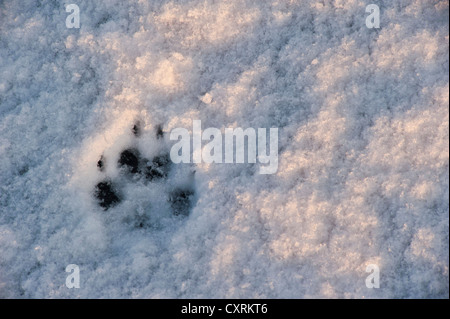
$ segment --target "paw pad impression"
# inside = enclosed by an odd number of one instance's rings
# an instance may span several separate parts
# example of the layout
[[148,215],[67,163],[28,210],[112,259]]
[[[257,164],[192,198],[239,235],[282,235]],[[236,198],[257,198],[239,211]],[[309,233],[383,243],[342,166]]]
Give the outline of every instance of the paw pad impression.
[[[99,206],[105,211],[121,203],[125,198],[119,195],[119,186],[124,187],[123,179],[125,180],[128,186],[133,186],[128,183],[135,183],[139,181],[150,187],[160,188],[161,196],[157,196],[159,201],[164,200],[174,216],[187,216],[191,208],[194,196],[194,188],[192,185],[174,186],[171,184],[170,175],[173,170],[175,165],[171,161],[168,150],[164,148],[159,154],[150,159],[144,158],[141,154],[138,147],[129,147],[120,152],[117,163],[108,163],[107,159],[102,155],[97,163],[97,169],[104,174],[106,165],[117,165],[121,172],[122,182],[115,182],[107,176],[94,187],[94,195]],[[141,138],[142,132],[140,122],[136,122],[132,128],[131,131],[135,138]],[[163,143],[164,133],[161,125],[157,125],[155,129],[156,140]],[[141,216],[139,221],[134,222],[136,227],[141,228],[145,225],[146,216]],[[127,179],[126,176],[134,177]]]

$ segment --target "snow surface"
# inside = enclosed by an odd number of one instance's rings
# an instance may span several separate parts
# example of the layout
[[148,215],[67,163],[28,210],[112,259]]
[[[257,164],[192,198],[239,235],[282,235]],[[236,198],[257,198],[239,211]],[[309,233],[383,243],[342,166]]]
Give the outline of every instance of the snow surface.
[[[62,1],[0,0],[0,298],[383,298],[449,298],[449,56],[449,1],[416,0],[412,1],[298,1],[292,0],[250,1],[79,0]],[[197,164],[194,180],[187,178],[193,166],[176,166],[165,180],[148,183],[126,177],[112,164],[100,173],[95,165],[102,154],[113,164],[124,148],[134,145],[149,159],[164,145],[156,141],[153,129],[161,123],[165,132],[177,127],[191,128],[193,119],[201,120],[203,127],[279,127],[279,169],[275,175],[258,175],[257,164]],[[121,185],[123,201],[105,212],[98,206],[93,195],[94,186],[107,176]],[[195,189],[195,198],[189,216],[173,216],[166,195],[182,183]],[[80,7],[81,29],[66,29],[65,4],[75,3]],[[371,3],[380,5],[381,29],[367,29],[365,7]],[[65,267],[71,263],[80,266],[81,289],[67,289]],[[369,263],[380,267],[380,289],[368,289],[365,284]],[[136,140],[130,130],[137,119],[143,124],[143,135]],[[133,223],[145,217],[148,226],[140,228]]]

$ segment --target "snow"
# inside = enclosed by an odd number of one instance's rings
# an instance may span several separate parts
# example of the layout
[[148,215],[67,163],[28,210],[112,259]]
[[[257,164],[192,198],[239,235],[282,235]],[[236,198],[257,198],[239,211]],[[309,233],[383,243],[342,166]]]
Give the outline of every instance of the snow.
[[[377,1],[381,14],[380,29],[368,29],[365,24],[367,1],[221,0],[160,1],[84,0],[43,2],[6,0],[0,2],[0,298],[449,298],[449,116],[448,1]],[[115,165],[122,150],[134,147],[149,161],[172,144],[167,135],[159,140],[154,132],[159,124],[167,134],[174,128],[192,129],[192,120],[201,120],[204,128],[279,128],[279,157],[277,174],[260,175],[256,164],[175,164],[166,178],[149,182],[129,176]],[[95,202],[94,187],[107,177],[120,189],[121,203],[105,211]],[[176,189],[193,189],[189,214],[174,215],[169,199]],[[65,5],[72,3],[79,5],[81,29],[67,29]],[[80,267],[80,289],[67,289],[65,268],[71,263]],[[368,289],[365,284],[368,264],[379,265],[380,288]],[[136,138],[130,130],[138,120],[143,133]],[[103,173],[96,165],[102,154],[107,161]]]

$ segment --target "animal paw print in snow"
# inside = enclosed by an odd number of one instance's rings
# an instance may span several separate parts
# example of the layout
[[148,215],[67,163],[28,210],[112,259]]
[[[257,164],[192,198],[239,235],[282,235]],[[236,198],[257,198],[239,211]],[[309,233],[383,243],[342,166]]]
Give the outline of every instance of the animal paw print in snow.
[[[117,163],[108,163],[107,159],[102,155],[96,164],[99,171],[104,173],[106,165],[117,165],[120,170],[122,177],[125,177],[128,182],[135,182],[139,180],[149,184],[151,183],[158,187],[155,182],[159,182],[168,183],[170,174],[173,169],[174,165],[171,161],[169,153],[166,149],[155,156],[150,160],[142,157],[141,153],[137,147],[125,148],[120,154]],[[169,202],[173,215],[188,215],[191,207],[194,194],[192,185],[187,187],[169,187],[166,194],[159,200],[165,200]],[[119,204],[123,201],[119,187],[120,183],[116,183],[108,177],[106,177],[96,185],[94,191],[94,195],[97,200],[98,205],[105,210],[107,210]],[[163,143],[164,132],[159,124],[156,128],[155,136],[157,141]],[[141,129],[139,121],[133,126],[132,131],[134,138],[138,139],[141,135]]]

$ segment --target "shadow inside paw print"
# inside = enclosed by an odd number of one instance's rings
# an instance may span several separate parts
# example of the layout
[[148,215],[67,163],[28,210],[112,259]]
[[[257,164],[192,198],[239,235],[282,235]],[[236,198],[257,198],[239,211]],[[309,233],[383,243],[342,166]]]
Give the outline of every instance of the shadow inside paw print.
[[[133,147],[124,149],[120,154],[116,164],[127,183],[141,181],[150,187],[158,187],[164,189],[159,192],[167,192],[161,195],[160,200],[166,200],[174,216],[188,216],[191,209],[194,195],[193,187],[162,187],[160,183],[153,183],[158,181],[167,184],[170,182],[169,177],[174,165],[171,161],[168,150],[162,151],[151,159],[144,158],[137,147]],[[95,186],[94,195],[99,206],[105,211],[119,204],[126,199],[124,196],[119,196],[119,185],[125,186],[121,183],[116,183],[107,177]],[[106,158],[102,155],[97,163],[97,167],[100,172],[105,173],[106,165],[109,165]],[[135,138],[139,138],[142,134],[140,123],[138,121],[131,130]],[[156,140],[162,141],[164,133],[160,124],[155,129]],[[139,221],[135,220],[135,226],[139,228],[143,228],[147,220],[145,216],[141,216]],[[134,178],[126,178],[126,176]]]
[[194,194],[193,190],[189,189],[176,189],[170,194],[169,199],[173,212],[174,215],[188,215],[191,207],[190,207],[192,202],[192,198]]
[[105,209],[109,209],[108,208],[113,206],[120,202],[120,200],[115,191],[110,181],[104,181],[97,184],[95,190],[95,196],[97,197],[99,205]]
[[151,181],[151,180],[168,177],[167,176],[167,175],[170,169],[170,157],[168,153],[164,153],[155,157],[152,161],[147,164],[145,171],[145,175],[147,179]]
[[119,161],[118,162],[120,167],[124,168],[124,169],[133,174],[135,174],[139,172],[139,163],[140,155],[138,150],[136,149],[125,149],[120,155]]

